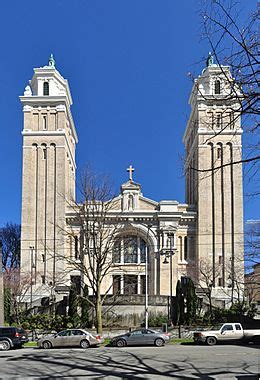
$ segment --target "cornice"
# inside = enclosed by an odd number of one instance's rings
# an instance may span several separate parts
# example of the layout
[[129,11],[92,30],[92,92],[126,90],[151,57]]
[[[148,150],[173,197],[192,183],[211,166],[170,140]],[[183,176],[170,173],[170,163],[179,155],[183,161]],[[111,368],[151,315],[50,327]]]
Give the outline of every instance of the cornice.
[[76,131],[72,114],[70,109],[70,105],[66,96],[19,96],[19,98],[21,102],[24,106],[24,112],[29,112],[30,110],[25,106],[31,106],[34,108],[43,105],[50,106],[54,104],[54,103],[58,105],[63,104],[65,104],[66,108],[67,116],[68,116],[74,138],[76,143],[78,143],[78,139]]

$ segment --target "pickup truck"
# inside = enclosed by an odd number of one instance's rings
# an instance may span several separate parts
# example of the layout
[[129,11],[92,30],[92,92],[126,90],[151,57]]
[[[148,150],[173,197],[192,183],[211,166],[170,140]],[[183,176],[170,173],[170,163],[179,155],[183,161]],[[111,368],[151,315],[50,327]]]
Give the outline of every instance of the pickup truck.
[[260,329],[248,330],[243,330],[241,323],[226,323],[217,325],[208,330],[196,331],[193,335],[193,339],[195,343],[205,343],[208,345],[212,346],[220,342],[233,342],[237,341],[252,342],[256,344],[260,344]]

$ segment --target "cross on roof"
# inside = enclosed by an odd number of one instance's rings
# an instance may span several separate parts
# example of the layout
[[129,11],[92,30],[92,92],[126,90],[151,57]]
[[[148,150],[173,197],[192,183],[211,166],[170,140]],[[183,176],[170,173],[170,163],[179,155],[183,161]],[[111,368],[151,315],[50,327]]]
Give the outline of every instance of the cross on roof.
[[129,172],[129,180],[132,181],[133,181],[133,173],[135,169],[131,166],[133,165],[130,165],[128,169],[127,167],[127,171]]

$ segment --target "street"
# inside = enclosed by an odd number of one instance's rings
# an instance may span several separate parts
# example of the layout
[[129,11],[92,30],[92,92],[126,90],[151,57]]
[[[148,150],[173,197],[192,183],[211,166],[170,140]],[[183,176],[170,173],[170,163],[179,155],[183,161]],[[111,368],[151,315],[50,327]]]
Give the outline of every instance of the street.
[[4,352],[0,352],[0,379],[24,379],[29,377],[46,379],[50,378],[75,379],[85,377],[91,379],[101,378],[116,379],[165,379],[169,378],[184,379],[202,378],[207,379],[258,379],[260,361],[259,354],[259,346],[218,345],[213,347],[188,345],[168,345],[162,348],[150,347],[128,347],[120,349],[111,347],[91,348],[86,350],[80,349],[55,349],[45,350],[34,348],[26,348]]

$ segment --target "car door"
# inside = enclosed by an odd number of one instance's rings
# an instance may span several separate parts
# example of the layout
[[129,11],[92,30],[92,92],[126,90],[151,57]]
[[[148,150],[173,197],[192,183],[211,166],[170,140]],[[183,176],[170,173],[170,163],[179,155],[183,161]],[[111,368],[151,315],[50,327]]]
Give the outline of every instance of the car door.
[[129,337],[127,341],[127,345],[140,345],[144,344],[144,337],[142,331],[143,330],[136,330],[132,332],[131,332]]
[[221,332],[219,339],[224,341],[225,340],[234,340],[236,339],[236,335],[232,324],[226,324],[222,327]]
[[65,347],[70,345],[70,339],[71,331],[69,330],[65,330],[55,335],[55,336],[53,340],[53,346],[58,347]]
[[89,340],[85,333],[81,330],[77,329],[73,329],[72,331],[71,329],[70,345],[75,346],[80,346],[80,344],[81,340],[85,339]]
[[236,339],[240,340],[241,339],[244,337],[244,333],[241,325],[239,324],[235,324],[235,333]]
[[148,329],[144,329],[142,330],[143,338],[143,344],[153,344],[156,338],[155,333],[152,331]]

